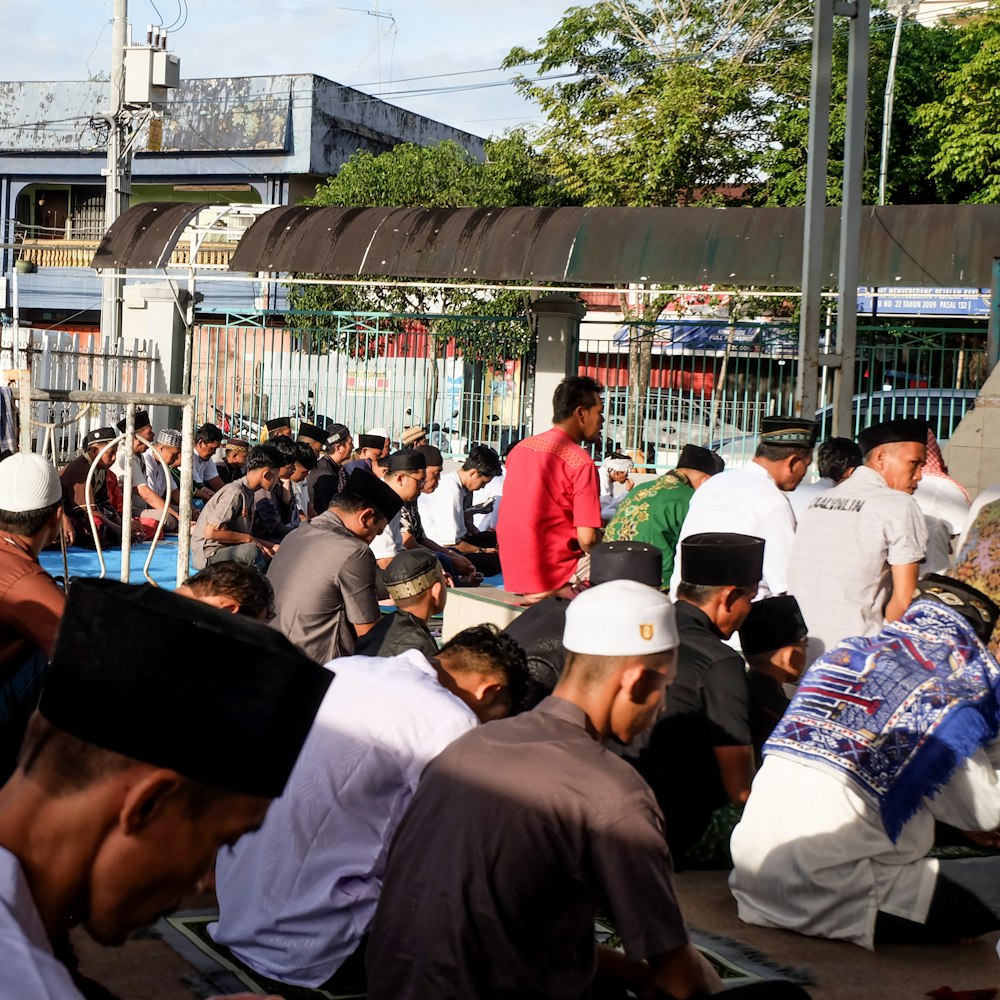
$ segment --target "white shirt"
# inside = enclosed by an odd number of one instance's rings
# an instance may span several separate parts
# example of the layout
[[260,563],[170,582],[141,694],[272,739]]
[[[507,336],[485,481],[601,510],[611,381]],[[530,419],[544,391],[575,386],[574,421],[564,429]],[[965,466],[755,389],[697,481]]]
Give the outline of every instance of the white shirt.
[[143,456],[144,461],[146,485],[162,498],[168,499],[169,493],[174,487],[172,476],[165,471],[155,450],[152,446]]
[[401,510],[391,519],[381,533],[375,537],[369,546],[377,560],[390,559],[404,549],[401,531]]
[[495,477],[478,490],[474,491],[472,500],[473,506],[482,505],[491,499],[495,500],[491,512],[473,515],[473,523],[477,531],[483,532],[494,531],[497,525],[497,521],[501,503],[505,476],[502,474]]
[[[132,453],[131,457],[132,471],[133,515],[137,515],[148,508],[148,505],[137,492],[137,488],[141,485],[147,485],[145,464],[143,460],[144,456]],[[119,481],[120,487],[124,492],[125,472],[125,462],[128,456],[120,449],[117,456],[111,467]]]
[[437,489],[429,494],[420,493],[418,500],[418,508],[423,529],[427,537],[442,546],[454,545],[467,534],[464,519],[464,491],[456,470],[442,476]]
[[202,484],[206,484],[213,479],[219,478],[219,474],[218,469],[213,457],[206,459],[202,459],[198,453],[194,451],[193,456],[193,482]]
[[241,960],[262,974],[295,985],[315,987],[326,981],[356,948],[373,917],[381,889],[389,844],[426,765],[454,740],[479,724],[473,712],[439,683],[436,671],[423,655],[414,650],[386,659],[355,656],[330,661],[336,677],[323,701],[282,797],[272,804],[261,830],[242,838],[232,850],[219,852],[216,873],[221,920],[208,928],[214,940],[231,948]]
[[816,498],[801,516],[795,536],[789,578],[789,592],[796,597],[809,630],[811,660],[848,636],[873,636],[883,625],[885,608],[892,592],[891,566],[920,563],[926,551],[927,530],[923,514],[911,495],[888,487],[880,474],[862,465],[846,481]]
[[4,848],[0,848],[0,962],[0,1000],[83,1000],[82,995],[74,985],[67,969],[55,957],[19,861],[15,856]]
[[734,867],[729,882],[741,920],[758,925],[790,929],[803,934],[850,941],[871,950],[878,910],[919,923],[925,922],[938,874],[938,861],[924,857],[933,845],[935,817],[963,830],[990,830],[1000,825],[1000,785],[988,752],[977,751],[934,798],[924,798],[922,809],[904,826],[896,845],[888,838],[877,811],[841,776],[821,766],[769,753],[754,779],[749,800],[730,841]]
[[833,488],[836,484],[832,478],[820,477],[816,482],[807,484],[802,482],[794,491],[786,494],[797,520],[816,496]]
[[943,573],[949,568],[953,556],[952,540],[962,532],[968,517],[970,504],[962,490],[956,483],[943,476],[925,474],[919,483],[913,496],[924,514],[928,533],[928,541],[924,559],[920,569],[921,576],[927,573]]
[[[783,594],[788,591],[788,568],[795,529],[795,519],[787,494],[780,489],[766,470],[755,461],[743,468],[725,471],[708,479],[695,491],[679,536],[680,542],[691,535],[707,532],[731,532],[760,537],[765,540],[763,575],[756,599]],[[679,556],[675,561],[671,585],[671,596],[675,598],[682,560]]]

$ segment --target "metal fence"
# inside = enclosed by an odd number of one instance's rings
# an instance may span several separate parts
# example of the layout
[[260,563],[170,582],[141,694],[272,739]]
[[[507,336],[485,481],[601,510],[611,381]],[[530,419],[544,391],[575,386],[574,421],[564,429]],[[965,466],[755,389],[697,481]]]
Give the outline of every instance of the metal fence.
[[[159,359],[155,342],[115,340],[97,333],[71,333],[5,325],[0,333],[0,368],[10,374],[24,368],[31,371],[31,385],[46,391],[91,391],[103,393],[132,394],[147,393],[152,389],[154,368]],[[67,461],[76,455],[81,437],[92,428],[111,425],[122,416],[122,406],[108,401],[79,404],[54,399],[32,402],[32,420],[36,427],[36,450],[40,450],[47,428],[51,428],[57,461]]]
[[356,316],[340,315],[329,318],[331,326],[314,329],[230,324],[202,325],[195,333],[191,389],[197,400],[198,419],[216,422],[227,434],[257,439],[265,420],[283,415],[317,424],[344,423],[356,434],[377,427],[386,427],[395,441],[406,426],[421,424],[429,428],[429,439],[447,455],[464,455],[472,443],[487,443],[500,450],[511,440],[525,434],[531,364],[526,356],[500,357],[487,364],[466,358],[455,338],[433,333],[421,317],[381,315]]
[[[774,323],[713,323],[701,321],[659,325],[651,331],[636,325],[585,323],[579,351],[579,372],[596,378],[606,386],[604,453],[614,449],[629,451],[650,470],[673,467],[684,444],[693,443],[720,450],[729,465],[745,464],[753,455],[762,416],[792,413],[797,372],[797,329]],[[947,441],[988,376],[984,328],[907,327],[882,325],[859,326],[854,403],[851,418],[854,432],[870,423],[903,415],[927,418],[940,441]],[[831,383],[824,374],[819,412],[822,438],[830,435],[832,424]],[[641,378],[641,353],[645,352],[649,377]]]

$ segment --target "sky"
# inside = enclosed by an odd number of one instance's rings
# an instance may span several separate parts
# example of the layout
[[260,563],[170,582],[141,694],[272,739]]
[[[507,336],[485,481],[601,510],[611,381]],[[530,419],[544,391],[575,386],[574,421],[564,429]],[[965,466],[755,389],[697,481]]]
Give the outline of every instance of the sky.
[[[343,4],[302,0],[154,0],[129,0],[128,15],[137,41],[149,23],[171,24],[187,10],[187,22],[169,35],[169,48],[180,57],[182,77],[240,76],[311,72],[353,86],[423,115],[486,137],[540,119],[536,108],[516,95],[512,86],[482,86],[512,77],[496,68],[515,44],[529,48],[558,21],[571,0],[508,0],[480,5],[472,0],[343,0]],[[111,0],[0,0],[2,23],[15,26],[19,44],[6,47],[1,74],[7,80],[80,80],[111,68]]]

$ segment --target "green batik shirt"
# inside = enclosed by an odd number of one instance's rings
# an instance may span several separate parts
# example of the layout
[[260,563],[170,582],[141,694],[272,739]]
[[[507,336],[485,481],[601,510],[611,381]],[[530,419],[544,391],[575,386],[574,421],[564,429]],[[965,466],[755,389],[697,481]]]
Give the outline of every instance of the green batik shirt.
[[687,478],[677,470],[673,470],[653,481],[634,488],[619,505],[616,513],[604,532],[603,541],[637,541],[652,545],[662,552],[662,584],[665,589],[669,588],[673,569],[674,557],[682,525],[685,519],[694,490]]

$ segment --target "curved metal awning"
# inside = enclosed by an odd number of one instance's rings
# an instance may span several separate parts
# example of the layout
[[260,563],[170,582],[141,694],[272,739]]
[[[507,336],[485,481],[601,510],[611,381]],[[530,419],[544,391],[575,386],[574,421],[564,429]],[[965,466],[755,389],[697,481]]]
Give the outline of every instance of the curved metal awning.
[[[803,212],[801,208],[746,209],[676,208],[359,208],[291,206],[266,210],[243,235],[229,267],[233,271],[297,272],[356,278],[363,276],[475,282],[502,281],[607,286],[637,282],[670,285],[713,284],[798,287],[801,281]],[[878,286],[989,287],[992,259],[1000,256],[1000,205],[868,207],[862,221],[859,283]],[[206,205],[158,204],[130,208],[110,229],[92,262],[95,267],[161,267],[187,222]],[[835,286],[840,209],[827,209],[823,283]]]

